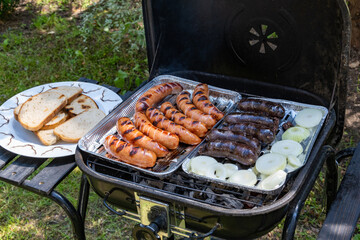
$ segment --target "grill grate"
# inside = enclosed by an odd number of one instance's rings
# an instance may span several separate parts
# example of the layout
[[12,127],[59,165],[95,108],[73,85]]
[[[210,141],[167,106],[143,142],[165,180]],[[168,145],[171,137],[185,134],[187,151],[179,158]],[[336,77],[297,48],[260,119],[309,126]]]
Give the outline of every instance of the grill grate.
[[124,166],[120,166],[111,162],[101,159],[95,157],[89,156],[87,160],[87,166],[97,172],[106,176],[118,178],[126,182],[136,183],[149,189],[150,192],[152,189],[164,192],[170,194],[219,207],[230,209],[251,209],[273,203],[282,196],[286,192],[286,188],[280,193],[275,195],[256,193],[245,190],[234,188],[224,186],[216,183],[212,183],[190,177],[185,173],[180,170],[173,173],[170,177],[166,177],[162,179],[144,174],[140,172]]

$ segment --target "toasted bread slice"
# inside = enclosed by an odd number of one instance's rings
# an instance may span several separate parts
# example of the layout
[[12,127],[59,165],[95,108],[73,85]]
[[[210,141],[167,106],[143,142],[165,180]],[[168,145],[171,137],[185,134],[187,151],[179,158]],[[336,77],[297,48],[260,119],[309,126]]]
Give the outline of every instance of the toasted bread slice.
[[54,129],[54,134],[64,141],[69,142],[75,143],[96,125],[99,121],[105,117],[105,114],[101,110],[97,109],[89,109],[59,125],[59,126]]
[[69,117],[68,113],[67,113],[64,111],[60,111],[57,115],[44,125],[41,129],[42,130],[54,129],[56,127],[66,121]]
[[79,87],[71,86],[59,86],[51,89],[47,90],[48,92],[55,91],[61,93],[65,95],[67,99],[67,102],[70,103],[82,93],[83,89]]
[[36,131],[40,129],[48,122],[67,104],[67,100],[65,95],[54,91],[52,92],[45,92],[41,93],[29,98],[26,102],[24,102],[19,112],[18,116],[18,120],[24,128],[32,131]]
[[98,109],[98,107],[95,101],[88,96],[82,94],[77,98],[65,107],[65,111],[67,111],[71,117],[75,116],[89,109]]
[[59,137],[58,137],[54,134],[54,130],[52,129],[49,129],[45,130],[41,130],[34,132],[38,137],[39,139],[43,144],[47,146],[55,144],[59,139]]

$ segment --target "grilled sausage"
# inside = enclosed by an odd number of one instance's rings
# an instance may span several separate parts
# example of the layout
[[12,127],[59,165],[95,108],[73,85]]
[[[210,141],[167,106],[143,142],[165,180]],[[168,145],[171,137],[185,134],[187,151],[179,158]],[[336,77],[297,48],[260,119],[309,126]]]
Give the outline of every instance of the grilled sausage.
[[226,123],[235,124],[242,122],[251,122],[276,129],[278,129],[279,121],[279,119],[258,114],[245,112],[241,112],[237,113],[232,113],[226,116],[224,120]]
[[216,123],[216,120],[210,115],[204,113],[198,109],[196,107],[191,101],[190,98],[190,93],[187,91],[182,91],[177,97],[176,101],[177,105],[182,112],[187,116],[197,121],[199,121],[205,124],[205,126],[209,129],[213,127]]
[[169,149],[175,149],[177,148],[179,144],[179,140],[178,136],[174,134],[167,131],[162,130],[152,125],[150,121],[149,121],[144,113],[140,112],[136,112],[134,116],[135,126],[143,133],[149,137],[157,142],[158,142]]
[[220,128],[226,130],[230,130],[234,132],[241,132],[245,134],[253,136],[260,140],[262,142],[268,144],[274,141],[274,140],[276,136],[275,131],[268,127],[249,122],[240,122],[242,123],[224,125]]
[[269,116],[280,118],[280,119],[284,117],[285,113],[285,110],[283,106],[277,103],[272,102],[270,101],[258,99],[241,99],[238,104],[238,109],[244,111],[248,112],[252,112],[263,113]]
[[205,113],[210,115],[212,116],[218,121],[224,117],[224,115],[218,108],[213,105],[209,99],[209,94],[208,85],[203,83],[199,83],[195,88],[193,93],[193,97],[192,99],[194,104],[197,108]]
[[146,115],[150,121],[154,126],[170,132],[175,134],[179,137],[179,141],[190,145],[196,145],[200,143],[201,139],[197,136],[182,126],[177,124],[170,120],[165,117],[162,112],[157,109],[152,107],[153,108],[148,108],[146,111]]
[[208,131],[206,127],[203,123],[199,121],[195,121],[188,117],[179,111],[169,102],[164,102],[161,106],[160,111],[163,112],[166,117],[171,120],[178,124],[183,126],[187,129],[195,134],[200,137],[204,137],[207,132]]
[[245,144],[239,143],[232,141],[217,140],[217,141],[208,142],[200,149],[200,153],[206,155],[214,157],[220,157],[229,159],[237,162],[244,165],[249,166],[254,164],[258,157],[255,150],[251,147]]
[[167,96],[171,94],[176,94],[182,91],[183,87],[178,83],[174,82],[168,82],[170,83],[165,83],[155,86],[151,88],[142,95],[139,98],[136,104],[135,109],[137,111],[144,111],[148,108],[153,106],[154,104],[158,103]]
[[106,151],[112,156],[124,162],[144,168],[148,168],[154,166],[156,162],[156,154],[153,152],[143,148],[135,146],[121,139],[118,139],[115,135],[110,135],[105,138],[104,146]]
[[218,129],[214,129],[206,136],[206,140],[210,141],[223,140],[233,141],[245,144],[250,146],[254,149],[255,149],[257,154],[259,154],[261,150],[261,146],[260,141],[256,138],[250,135],[247,135],[243,133],[239,132],[233,132],[229,130]]
[[137,146],[153,151],[157,156],[158,157],[163,157],[169,153],[169,150],[165,147],[147,136],[143,134],[143,133],[136,129],[133,123],[129,118],[125,117],[120,117],[122,118],[119,118],[116,125],[118,133],[127,141]]

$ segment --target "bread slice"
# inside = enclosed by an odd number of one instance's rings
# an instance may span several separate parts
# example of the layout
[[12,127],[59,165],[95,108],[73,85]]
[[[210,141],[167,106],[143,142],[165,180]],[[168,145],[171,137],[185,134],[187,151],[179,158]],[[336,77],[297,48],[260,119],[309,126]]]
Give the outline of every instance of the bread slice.
[[89,109],[97,109],[98,107],[96,103],[93,99],[86,95],[81,94],[78,98],[77,98],[65,107],[65,111],[67,111],[71,117],[75,116]]
[[65,95],[54,91],[52,92],[44,92],[31,97],[25,102],[23,104],[19,111],[18,118],[19,123],[26,129],[33,131],[36,131],[40,129],[48,122],[67,104],[67,100]]
[[76,116],[71,118],[54,129],[54,134],[64,141],[69,142],[75,143],[96,125],[99,121],[105,117],[105,114],[101,110],[97,109],[89,109]]
[[41,130],[34,132],[42,143],[47,146],[55,144],[59,139],[59,137],[58,137],[54,134],[54,130],[53,129],[50,129],[46,130]]
[[67,120],[69,117],[68,113],[67,113],[64,111],[60,111],[57,115],[44,125],[41,129],[42,130],[53,129]]
[[70,103],[82,93],[83,89],[79,87],[71,86],[60,86],[47,90],[47,92],[55,91],[65,95],[67,99],[67,102]]

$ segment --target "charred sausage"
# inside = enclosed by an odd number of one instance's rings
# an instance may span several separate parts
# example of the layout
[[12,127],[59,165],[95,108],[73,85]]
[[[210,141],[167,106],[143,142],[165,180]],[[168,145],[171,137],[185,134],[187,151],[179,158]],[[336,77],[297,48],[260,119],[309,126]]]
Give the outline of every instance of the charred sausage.
[[156,161],[156,154],[153,152],[143,148],[135,146],[121,139],[120,139],[113,135],[110,135],[105,138],[104,147],[107,152],[112,156],[126,163],[138,166],[143,168],[147,168],[155,166]]
[[261,146],[260,141],[256,138],[250,135],[247,135],[241,132],[235,132],[228,130],[218,129],[214,129],[206,136],[206,140],[210,141],[223,140],[233,141],[245,144],[250,146],[254,149],[255,149],[257,154],[259,154],[261,150]]
[[224,117],[224,115],[218,108],[213,105],[209,99],[209,94],[208,85],[203,83],[199,83],[195,88],[193,93],[193,97],[192,99],[194,104],[197,108],[205,113],[210,115],[212,116],[218,121]]
[[135,126],[143,133],[149,137],[157,142],[158,142],[169,149],[175,149],[177,148],[179,144],[179,140],[178,136],[174,134],[167,131],[162,130],[154,126],[148,119],[144,113],[140,112],[136,112],[134,116]]
[[257,99],[241,99],[238,104],[238,109],[244,111],[248,112],[252,112],[263,113],[269,116],[280,118],[280,119],[284,117],[285,113],[285,110],[283,106],[277,103],[265,100]]
[[279,121],[279,119],[258,114],[245,112],[239,112],[235,113],[232,113],[226,116],[224,120],[227,123],[234,124],[242,122],[251,122],[265,126],[267,126],[273,128],[278,129]]
[[258,157],[256,151],[251,147],[245,144],[239,143],[232,141],[217,140],[217,141],[208,142],[200,149],[200,153],[206,155],[214,157],[221,157],[230,159],[244,165],[249,166],[254,164]]
[[205,124],[205,126],[209,129],[213,127],[216,123],[216,120],[210,115],[206,114],[198,109],[196,107],[191,101],[190,97],[190,93],[187,91],[182,91],[177,97],[176,101],[177,105],[182,112],[187,116],[193,119],[194,120],[199,121]]
[[201,139],[197,136],[182,126],[177,124],[170,120],[165,117],[161,111],[157,109],[152,107],[153,108],[148,108],[146,111],[146,115],[150,121],[154,126],[170,132],[176,134],[179,138],[180,142],[182,142],[191,145],[196,145],[200,143]]
[[274,140],[276,136],[275,131],[268,127],[249,122],[240,122],[242,123],[224,125],[220,128],[226,130],[230,130],[234,132],[241,132],[245,134],[254,136],[255,137],[262,142],[268,144],[274,141]]
[[120,117],[122,118],[119,118],[116,125],[118,132],[124,139],[125,140],[137,146],[153,151],[157,156],[158,157],[163,157],[169,153],[169,150],[165,147],[164,146],[145,135],[141,132],[135,128],[135,126],[131,120],[129,118],[125,117]]
[[161,106],[160,111],[163,112],[166,117],[171,120],[178,124],[183,126],[187,129],[195,134],[200,137],[204,137],[207,132],[208,131],[206,127],[202,122],[193,120],[177,110],[170,102],[164,102]]
[[167,96],[171,94],[176,94],[182,91],[183,87],[178,83],[174,82],[168,82],[170,83],[165,83],[155,86],[151,88],[142,95],[139,98],[136,104],[135,109],[137,111],[144,111],[148,108],[151,107],[157,103],[158,103]]

